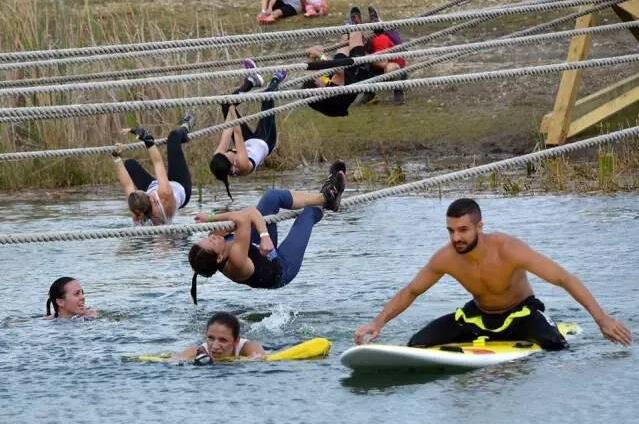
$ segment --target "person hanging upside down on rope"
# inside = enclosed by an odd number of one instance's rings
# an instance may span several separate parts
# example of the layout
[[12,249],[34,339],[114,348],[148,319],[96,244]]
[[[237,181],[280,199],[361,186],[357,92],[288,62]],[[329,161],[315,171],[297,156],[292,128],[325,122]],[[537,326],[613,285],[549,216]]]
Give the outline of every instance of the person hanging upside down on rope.
[[302,0],[261,0],[261,12],[256,19],[258,24],[271,24],[279,19],[297,15],[297,14],[302,12]]
[[472,300],[454,313],[443,316],[431,322],[411,338],[407,345],[425,347],[456,342],[468,342],[485,335],[491,340],[526,340],[539,344],[543,349],[558,350],[566,348],[568,344],[555,325],[544,313],[544,304],[535,297],[526,273],[530,272],[547,281],[564,289],[589,312],[606,338],[613,342],[629,346],[632,341],[631,333],[622,323],[607,315],[581,281],[550,259],[534,250],[523,242],[509,235],[498,233],[484,234],[480,208],[473,199],[457,199],[447,209],[447,227],[451,241],[436,253],[409,284],[397,293],[371,322],[358,328],[355,333],[355,343],[360,344],[377,338],[385,324],[405,310],[420,295],[429,289],[446,273],[454,278],[473,296]]
[[[50,287],[49,294],[46,304],[46,314],[45,319],[76,319],[80,318],[89,319],[96,319],[98,314],[96,310],[90,309],[85,306],[85,295],[83,289],[78,280],[71,277],[62,277],[55,280]],[[53,315],[51,312],[51,306],[53,306]]]
[[[199,214],[195,217],[196,222],[232,221],[235,225],[234,234],[223,235],[212,233],[206,238],[193,245],[189,253],[189,261],[194,272],[191,290],[193,301],[197,304],[197,275],[210,277],[219,270],[232,281],[255,288],[274,289],[283,287],[292,281],[300,269],[313,227],[324,216],[321,207],[335,211],[339,209],[341,198],[346,182],[346,167],[343,161],[337,161],[330,166],[328,178],[318,193],[299,192],[277,189],[269,189],[262,197],[257,206],[217,215]],[[299,209],[304,208],[303,212],[296,218],[285,240],[278,244],[277,224],[266,224],[264,216],[278,213],[280,209]]]
[[170,224],[177,211],[187,205],[191,196],[192,186],[190,172],[181,145],[189,141],[188,134],[194,126],[194,115],[187,113],[180,122],[180,126],[169,134],[167,143],[168,173],[165,168],[161,155],[152,135],[145,128],[136,128],[128,130],[146,145],[155,173],[155,178],[145,170],[139,162],[133,159],[128,159],[123,163],[120,157],[121,151],[121,145],[112,153],[119,182],[128,198],[128,206],[133,215],[134,224],[143,224],[148,221],[155,225]]
[[[216,178],[224,183],[228,196],[232,199],[229,184],[229,176],[239,177],[251,174],[259,167],[272,152],[277,144],[276,118],[274,114],[260,119],[255,131],[251,130],[246,123],[224,130],[221,135],[219,143],[214,153],[209,165],[211,171]],[[235,94],[247,92],[254,88],[263,85],[263,78],[256,73],[244,79],[242,85],[232,93]],[[222,110],[226,123],[241,117],[235,105],[222,104]],[[287,71],[276,71],[273,76],[266,91],[277,91],[280,83],[286,79]],[[262,101],[262,111],[274,108],[274,99]],[[256,66],[252,61],[245,60],[246,65],[249,69]]]
[[207,323],[205,336],[207,341],[198,346],[193,346],[180,353],[173,356],[170,361],[185,362],[194,362],[198,365],[202,365],[209,364],[217,360],[221,360],[242,357],[260,361],[266,357],[266,353],[261,344],[257,342],[245,339],[240,337],[240,324],[238,319],[232,314],[225,312],[217,312],[211,316]]
[[[366,56],[364,45],[362,31],[355,31],[344,35],[342,40],[348,42],[348,46],[337,51],[332,60],[328,60],[324,54],[321,46],[314,46],[306,50],[306,55],[312,60],[308,65],[308,70],[318,70],[341,66],[353,65],[352,58]],[[344,86],[356,83],[372,77],[370,64],[355,65],[334,73],[332,77],[325,76],[303,83],[302,89],[314,88]],[[308,105],[319,112],[330,117],[348,116],[348,107],[357,99],[357,93],[353,94],[344,94],[313,102]],[[346,24],[362,24],[360,8],[353,7],[350,12],[350,19]]]

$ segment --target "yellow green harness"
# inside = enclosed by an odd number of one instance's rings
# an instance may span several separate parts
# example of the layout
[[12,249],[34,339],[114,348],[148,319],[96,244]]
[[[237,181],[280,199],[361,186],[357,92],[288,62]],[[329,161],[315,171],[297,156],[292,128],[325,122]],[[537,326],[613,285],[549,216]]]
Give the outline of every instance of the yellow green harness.
[[525,317],[531,315],[531,309],[524,305],[520,310],[510,313],[505,319],[502,325],[495,329],[486,328],[481,315],[471,317],[467,317],[465,313],[461,308],[457,308],[455,314],[455,321],[463,320],[465,323],[474,325],[482,330],[494,333],[504,332],[512,323],[516,319]]

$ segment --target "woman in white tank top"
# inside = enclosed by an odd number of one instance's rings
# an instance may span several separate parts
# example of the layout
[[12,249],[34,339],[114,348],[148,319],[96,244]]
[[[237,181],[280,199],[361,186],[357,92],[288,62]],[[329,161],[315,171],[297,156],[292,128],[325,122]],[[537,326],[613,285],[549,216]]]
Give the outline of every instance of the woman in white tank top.
[[193,346],[180,353],[175,355],[172,359],[174,361],[182,362],[195,360],[198,364],[202,364],[228,358],[246,357],[255,360],[263,360],[266,354],[260,343],[242,338],[240,338],[240,325],[238,319],[232,314],[225,312],[217,312],[208,320],[206,331],[206,341],[199,346]]
[[[232,128],[226,129],[222,132],[219,143],[210,162],[210,168],[215,177],[224,183],[228,195],[232,199],[230,191],[228,177],[232,176],[237,177],[249,175],[262,165],[266,158],[276,148],[277,140],[276,119],[274,114],[260,119],[255,131],[249,128],[247,124],[242,124]],[[263,79],[256,73],[243,80],[242,85],[232,93],[235,94],[249,91],[256,86],[261,86]],[[223,104],[222,110],[226,123],[241,117],[235,105]],[[266,91],[277,91],[280,83],[287,77],[286,71],[278,71],[273,76]],[[264,100],[261,110],[265,111],[274,108],[274,100]],[[245,60],[248,64],[253,65],[253,61]]]

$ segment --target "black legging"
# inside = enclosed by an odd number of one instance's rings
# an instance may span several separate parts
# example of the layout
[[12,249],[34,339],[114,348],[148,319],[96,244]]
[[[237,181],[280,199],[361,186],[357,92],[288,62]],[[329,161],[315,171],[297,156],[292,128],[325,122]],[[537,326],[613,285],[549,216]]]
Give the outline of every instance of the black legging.
[[[275,114],[262,118],[259,121],[255,131],[251,130],[246,123],[239,124],[245,141],[251,138],[257,138],[265,141],[269,148],[269,155],[276,146],[277,139],[276,122]],[[262,102],[261,111],[265,111],[274,108],[274,100],[270,99]],[[229,109],[229,104],[221,104],[224,120],[226,120]],[[276,91],[278,88],[279,82],[275,83],[273,79],[266,91]],[[237,118],[242,118],[239,112],[236,107],[236,112]]]
[[[191,196],[192,188],[191,177],[187,163],[182,150],[182,143],[188,141],[188,132],[185,128],[181,127],[174,130],[169,134],[167,144],[168,167],[167,172],[168,180],[177,182],[182,185],[185,191],[186,196],[182,205],[178,205],[179,210],[188,204]],[[155,178],[145,170],[141,164],[135,159],[127,159],[124,164],[126,169],[134,183],[137,189],[146,191],[151,183]]]

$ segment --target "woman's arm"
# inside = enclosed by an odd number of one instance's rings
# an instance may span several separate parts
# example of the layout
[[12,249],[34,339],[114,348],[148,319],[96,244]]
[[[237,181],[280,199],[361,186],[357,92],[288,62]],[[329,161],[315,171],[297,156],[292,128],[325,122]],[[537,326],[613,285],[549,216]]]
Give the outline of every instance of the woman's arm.
[[119,182],[126,196],[128,196],[137,189],[136,188],[128,172],[125,167],[123,162],[120,156],[122,148],[122,145],[117,144],[115,149],[112,153],[114,163],[116,170],[116,174]]
[[255,341],[247,341],[242,348],[240,352],[240,356],[248,357],[252,359],[259,360],[264,360],[266,357],[266,353],[261,344]]

